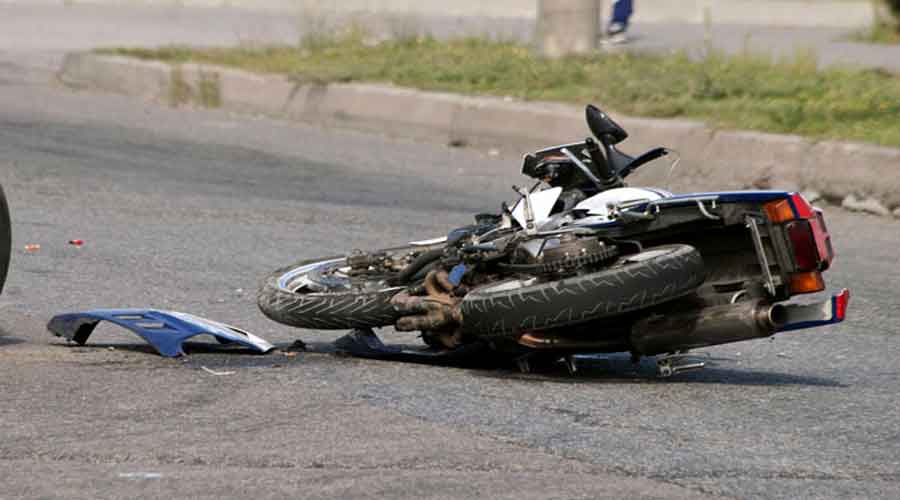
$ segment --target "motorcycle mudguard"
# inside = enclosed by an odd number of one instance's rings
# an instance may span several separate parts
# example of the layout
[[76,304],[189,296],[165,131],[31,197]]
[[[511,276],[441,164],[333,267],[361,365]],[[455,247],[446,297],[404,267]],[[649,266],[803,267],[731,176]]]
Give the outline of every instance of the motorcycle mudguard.
[[48,330],[55,335],[84,345],[99,322],[107,321],[132,331],[152,345],[162,356],[175,357],[184,354],[182,345],[185,340],[198,335],[211,335],[223,344],[236,343],[261,353],[265,353],[275,348],[272,344],[248,332],[232,326],[185,313],[147,309],[99,309],[90,311],[62,314],[53,317],[47,325]]
[[784,332],[836,324],[844,321],[850,297],[849,289],[843,289],[838,294],[834,295],[827,301],[810,304],[787,304],[783,306],[782,313],[785,322],[778,328],[778,332]]

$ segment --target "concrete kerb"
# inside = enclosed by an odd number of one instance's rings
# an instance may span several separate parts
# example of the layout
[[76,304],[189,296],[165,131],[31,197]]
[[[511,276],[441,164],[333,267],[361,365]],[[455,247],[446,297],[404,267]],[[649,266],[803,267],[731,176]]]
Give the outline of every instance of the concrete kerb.
[[[448,144],[495,148],[510,152],[526,151],[583,138],[586,134],[582,107],[556,103],[525,103],[506,98],[471,97],[371,84],[306,84],[275,75],[260,75],[227,68],[190,64],[174,66],[163,63],[89,53],[74,53],[66,55],[58,78],[70,87],[107,91],[175,105],[218,107],[233,111],[271,115],[301,121],[340,126]],[[683,158],[677,172],[670,180],[664,168],[640,170],[633,177],[633,183],[667,187],[675,191],[771,188],[816,191],[837,205],[849,198],[869,203],[851,203],[844,206],[880,206],[896,214],[900,207],[900,149],[834,141],[814,143],[801,137],[742,131],[715,131],[696,121],[621,117],[620,121],[631,134],[624,148],[635,153],[661,144],[679,151]],[[182,91],[186,100],[175,99]]]
[[65,56],[59,76],[63,83],[75,88],[93,89],[134,96],[149,100],[162,100],[170,88],[171,66],[161,62],[143,61],[123,57],[107,56],[99,56],[87,53],[70,53]]
[[900,149],[842,142],[828,141],[816,144],[811,147],[808,159],[801,171],[801,183],[822,193],[825,197],[835,201],[844,199],[851,195],[878,200],[887,208],[893,210],[900,208],[900,155]]

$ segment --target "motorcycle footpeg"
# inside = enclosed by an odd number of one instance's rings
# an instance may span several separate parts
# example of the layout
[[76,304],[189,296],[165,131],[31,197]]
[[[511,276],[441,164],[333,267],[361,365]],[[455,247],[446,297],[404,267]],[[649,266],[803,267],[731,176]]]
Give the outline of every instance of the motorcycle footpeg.
[[694,355],[675,355],[661,358],[657,360],[657,376],[660,378],[667,378],[680,373],[702,369],[706,367],[706,362]]

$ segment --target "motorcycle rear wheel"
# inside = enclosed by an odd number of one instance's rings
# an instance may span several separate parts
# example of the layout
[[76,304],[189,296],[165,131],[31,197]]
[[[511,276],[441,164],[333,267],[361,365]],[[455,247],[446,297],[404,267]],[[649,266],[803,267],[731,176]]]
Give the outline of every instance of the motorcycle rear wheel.
[[691,246],[679,244],[648,248],[639,253],[620,258],[614,264],[599,271],[548,282],[525,278],[508,279],[475,289],[465,297],[461,304],[464,332],[484,338],[517,338],[523,333],[561,327],[619,315],[657,305],[692,293],[703,283],[705,276],[703,260],[699,252]]

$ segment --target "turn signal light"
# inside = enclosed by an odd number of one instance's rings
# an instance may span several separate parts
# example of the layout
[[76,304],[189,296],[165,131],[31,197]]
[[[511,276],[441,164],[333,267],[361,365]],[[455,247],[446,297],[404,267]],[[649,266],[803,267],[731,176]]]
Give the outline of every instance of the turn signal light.
[[796,218],[794,211],[789,200],[787,199],[782,199],[765,204],[764,208],[771,223],[777,224],[793,220]]
[[818,292],[825,289],[825,284],[820,272],[804,272],[802,273],[795,273],[790,276],[790,289],[793,294],[812,293]]
[[788,198],[769,202],[763,206],[769,219],[774,224],[778,224],[792,220],[799,219],[813,219],[816,215],[815,209],[805,200],[802,195],[795,193]]

